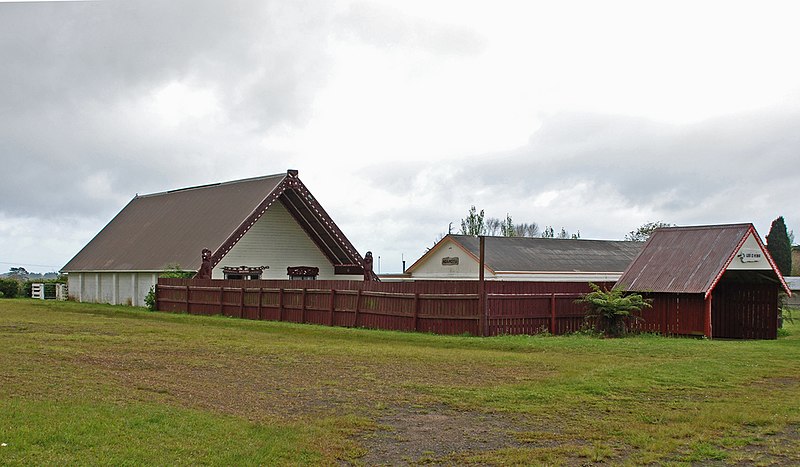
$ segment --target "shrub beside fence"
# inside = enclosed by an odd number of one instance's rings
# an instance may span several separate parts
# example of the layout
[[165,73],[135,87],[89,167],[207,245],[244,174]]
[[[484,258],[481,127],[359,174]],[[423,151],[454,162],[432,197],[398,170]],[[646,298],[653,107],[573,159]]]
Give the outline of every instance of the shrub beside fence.
[[507,282],[486,281],[483,298],[479,292],[479,283],[475,281],[425,281],[398,283],[342,281],[251,281],[160,278],[156,290],[156,306],[158,310],[203,315],[220,315],[248,319],[271,320],[324,325],[438,333],[482,335],[551,333],[562,334],[579,330],[583,324],[584,306],[574,301],[590,290],[587,283]]

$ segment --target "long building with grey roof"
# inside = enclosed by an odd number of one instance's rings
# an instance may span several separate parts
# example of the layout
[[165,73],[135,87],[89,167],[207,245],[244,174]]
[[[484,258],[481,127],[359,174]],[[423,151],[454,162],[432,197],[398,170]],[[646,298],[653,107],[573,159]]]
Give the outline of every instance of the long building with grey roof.
[[[596,281],[601,282],[616,281],[640,251],[643,244],[639,242],[600,240],[515,237],[490,237],[485,237],[485,279],[492,280],[555,281],[574,282]],[[445,237],[406,270],[404,274],[395,279],[418,280],[426,279],[439,280],[453,279],[458,280],[478,279],[479,274],[479,237],[475,236],[450,234]]]

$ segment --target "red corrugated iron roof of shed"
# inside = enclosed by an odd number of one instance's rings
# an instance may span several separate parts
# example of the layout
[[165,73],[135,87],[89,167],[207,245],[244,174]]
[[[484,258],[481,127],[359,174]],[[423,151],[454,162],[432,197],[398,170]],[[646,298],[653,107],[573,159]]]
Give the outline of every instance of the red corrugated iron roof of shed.
[[630,291],[677,293],[706,293],[711,290],[735,254],[751,232],[760,240],[752,224],[738,224],[665,228],[657,229],[651,236],[640,253],[629,266],[617,282],[617,287]]
[[160,271],[171,265],[178,265],[185,270],[198,270],[201,262],[201,250],[211,248],[215,258],[221,259],[274,201],[282,203],[333,264],[360,265],[362,258],[297,177],[297,171],[290,170],[286,173],[175,190],[134,197],[61,271]]

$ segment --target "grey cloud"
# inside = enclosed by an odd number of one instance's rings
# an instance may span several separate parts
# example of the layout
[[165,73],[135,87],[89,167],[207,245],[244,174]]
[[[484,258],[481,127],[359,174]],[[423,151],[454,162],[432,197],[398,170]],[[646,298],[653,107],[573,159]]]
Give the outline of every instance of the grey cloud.
[[[0,3],[0,149],[4,159],[15,163],[0,176],[0,214],[21,215],[32,212],[50,215],[93,215],[107,218],[137,191],[157,191],[196,178],[197,174],[248,163],[247,146],[275,125],[302,125],[308,118],[314,95],[327,76],[330,60],[324,46],[330,32],[331,12],[325,3],[241,1],[181,1]],[[137,107],[142,99],[175,80],[214,90],[225,122],[216,129],[211,121],[158,132]],[[96,172],[106,173],[111,193],[97,193],[102,199],[85,196]]]
[[477,163],[466,164],[464,170],[473,173],[486,186],[502,186],[520,190],[555,189],[576,181],[589,181],[613,186],[632,204],[657,204],[666,197],[672,203],[690,203],[733,186],[749,186],[752,180],[767,185],[775,175],[774,168],[789,165],[800,148],[800,135],[794,130],[800,122],[800,116],[795,113],[779,115],[755,113],[734,118],[712,120],[693,125],[677,126],[654,123],[639,119],[591,115],[561,115],[546,121],[527,146]]
[[303,95],[315,87],[323,77],[328,60],[321,45],[326,40],[328,17],[324,4],[309,9],[300,3],[178,1],[164,2],[138,1],[1,5],[0,28],[4,33],[0,54],[4,62],[2,81],[13,84],[3,92],[3,100],[15,111],[29,111],[59,105],[83,106],[86,101],[105,103],[125,95],[135,96],[150,87],[173,80],[195,79],[218,90],[234,118],[251,115],[266,125],[303,116],[307,102]]
[[[608,204],[609,211],[632,208],[658,213],[664,221],[683,223],[703,223],[742,221],[763,222],[782,214],[790,217],[800,217],[800,213],[791,201],[795,197],[796,181],[792,170],[800,150],[800,113],[783,109],[772,109],[685,125],[669,125],[636,118],[590,114],[560,114],[547,117],[526,146],[506,152],[480,155],[467,160],[442,166],[406,164],[393,168],[391,174],[372,174],[372,182],[375,187],[399,195],[407,190],[407,183],[424,173],[428,174],[432,191],[443,200],[454,200],[458,193],[473,192],[479,206],[499,206],[514,215],[530,210],[519,203],[551,190],[565,190],[581,183],[600,193],[616,193],[621,200]],[[636,225],[619,226],[619,237]],[[543,223],[560,223],[560,219],[531,219]],[[436,166],[448,177],[437,177]],[[504,212],[492,212],[496,217]],[[602,217],[604,213],[589,214]]]
[[473,31],[463,27],[454,26],[419,18],[414,18],[389,7],[360,2],[352,4],[348,11],[337,18],[340,26],[339,34],[346,37],[354,37],[367,44],[383,47],[408,47],[422,50],[441,55],[472,55],[480,53],[485,48],[485,38]]

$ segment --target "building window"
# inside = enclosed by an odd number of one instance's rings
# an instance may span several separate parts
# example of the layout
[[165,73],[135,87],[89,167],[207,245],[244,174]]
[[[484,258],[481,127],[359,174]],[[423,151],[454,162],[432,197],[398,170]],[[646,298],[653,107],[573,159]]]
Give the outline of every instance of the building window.
[[316,280],[319,273],[319,267],[299,266],[293,267],[287,267],[287,274],[290,280]]
[[263,270],[268,269],[268,266],[254,267],[241,266],[237,267],[223,267],[224,278],[228,280],[261,280]]
[[247,275],[237,274],[225,274],[225,279],[232,280],[259,280],[261,279],[261,275],[260,273],[258,274],[251,274]]

